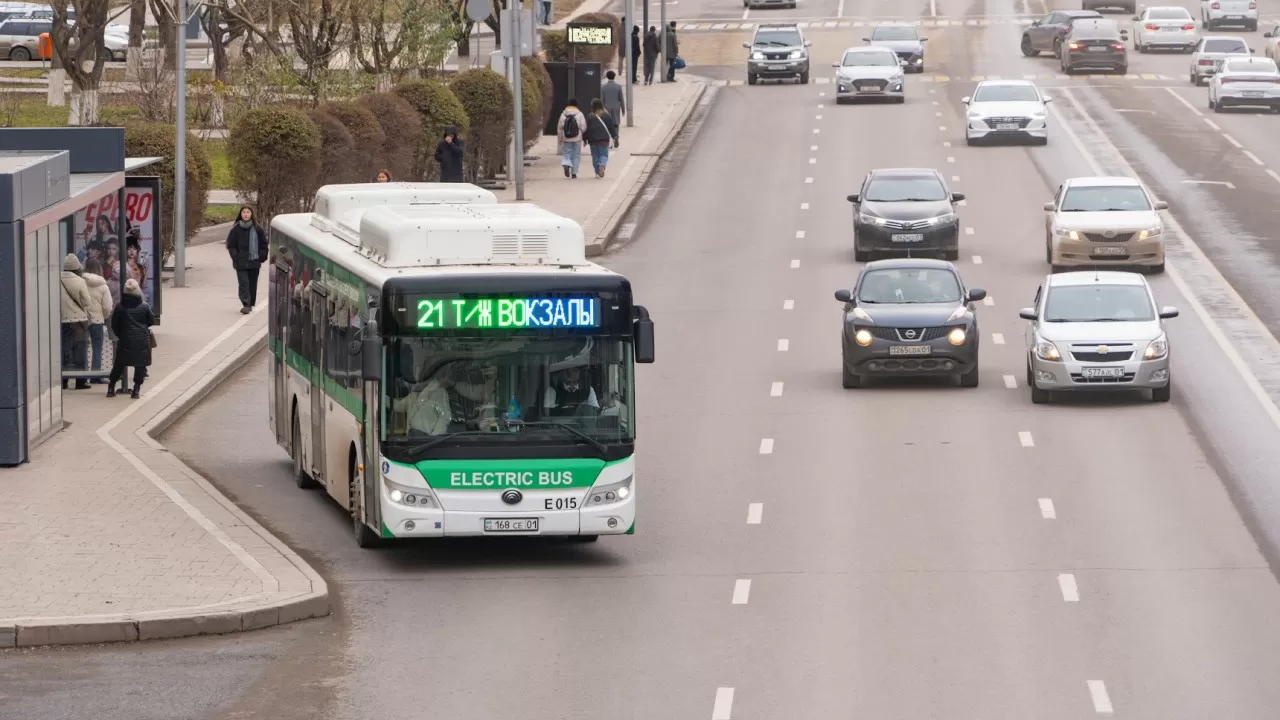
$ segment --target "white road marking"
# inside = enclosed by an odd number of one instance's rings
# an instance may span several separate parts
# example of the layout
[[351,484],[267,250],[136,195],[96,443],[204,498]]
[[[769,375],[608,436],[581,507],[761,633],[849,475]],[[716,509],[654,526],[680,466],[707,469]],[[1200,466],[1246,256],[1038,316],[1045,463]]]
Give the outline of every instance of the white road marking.
[[950,141],[944,141],[943,144],[944,147],[948,148],[952,147],[952,145]]
[[790,264],[790,269],[796,269],[800,267],[800,259],[793,259]]
[[759,448],[759,454],[772,454],[774,444],[774,440],[770,438],[766,438],[761,440]]
[[1278,182],[1280,182],[1280,174],[1277,174],[1275,170],[1267,169],[1266,171],[1268,175]]
[[[1048,498],[1040,498],[1038,502],[1041,514],[1044,519],[1056,519],[1056,510],[1052,500]],[[1013,379],[1013,376],[1006,376],[1007,379]]]
[[819,97],[825,97],[825,92],[819,92]]
[[953,156],[948,156],[945,160],[949,163],[953,163],[955,162],[955,158]]
[[941,117],[943,116],[942,112],[939,111],[935,113],[935,116],[940,118]]
[[1251,152],[1246,150],[1242,153],[1251,160],[1257,165],[1262,166],[1265,164],[1261,159]]
[[932,105],[934,106],[938,106],[941,104],[937,101],[932,101]]
[[814,128],[812,132],[815,134],[815,135],[820,133],[820,129],[816,128]]
[[929,89],[929,94],[936,94],[936,90],[934,89]]
[[809,160],[809,164],[816,164],[817,160],[816,158],[810,158]]
[[1183,184],[1199,184],[1218,185],[1225,186],[1229,189],[1235,190],[1235,186],[1233,183],[1225,181],[1192,180],[1183,180]]
[[1215,123],[1211,120],[1207,118],[1203,118],[1205,123],[1215,131],[1221,131],[1221,128]]
[[1034,447],[1034,441],[1031,432],[1027,431],[1019,431],[1018,435],[1020,443],[1022,447]]
[[784,387],[784,382],[773,382],[771,386],[770,395],[773,397],[777,397],[782,396]]
[[964,230],[966,235],[973,235],[975,230],[971,227],[965,227]]
[[732,604],[738,605],[740,604],[744,605],[748,603],[751,584],[751,580],[747,579],[739,579],[735,581],[732,598]]
[[782,352],[787,352],[789,349],[789,339],[779,339],[777,342],[777,351]]
[[1179,94],[1171,87],[1166,87],[1165,90],[1188,109],[1197,115],[1203,117],[1203,115],[1200,110],[1193,105]]
[[952,176],[951,177],[951,181],[954,182],[959,182],[961,177],[954,175]]
[[734,694],[734,688],[721,687],[717,689],[713,709],[712,720],[731,720],[731,712]]
[[811,152],[815,152],[819,149],[817,145],[811,145],[810,150]]
[[1065,573],[1067,574],[1059,574],[1058,579],[1059,584],[1062,595],[1065,602],[1079,602],[1079,593],[1075,578],[1073,574]]
[[817,120],[822,120],[823,118],[824,117],[820,114],[819,114],[815,116],[816,121]]
[[763,505],[762,503],[750,503],[748,507],[747,524],[759,525],[762,521]]
[[974,255],[972,258],[972,262],[975,264],[982,264],[983,262],[982,257],[978,255]]
[[1235,147],[1238,149],[1242,149],[1244,147],[1238,141],[1228,134],[1223,133],[1222,136],[1225,139]]
[[1004,337],[1002,333],[992,333],[992,339],[993,343],[997,345],[1004,345],[1005,341]]
[[942,132],[946,132],[947,130],[946,126],[939,126],[939,131]]
[[1096,712],[1100,714],[1113,714],[1114,710],[1105,686],[1104,682],[1100,680],[1089,680],[1087,683],[1093,703]]
[[749,8],[745,9],[741,17],[744,20],[749,19],[750,13],[750,8],[748,7]]
[[937,17],[937,0],[930,0],[930,17]]
[[800,208],[802,210],[808,210],[810,207],[809,203],[801,203]]
[[794,300],[790,299],[786,299],[783,304],[783,310],[794,310]]
[[983,301],[984,305],[990,307],[995,305],[993,296],[987,295]]
[[796,239],[801,239],[805,238],[806,234],[806,232],[802,230],[800,231],[796,231],[796,236],[795,234]]
[[806,177],[808,178],[805,178],[805,184],[811,184],[814,182],[814,178],[810,177]]
[[844,10],[845,6],[845,0],[839,0],[837,11],[837,17],[843,17]]
[[824,104],[820,104],[816,107],[818,107],[818,109],[824,109]]
[[1003,380],[1005,385],[1007,389],[1017,389],[1017,381],[1014,375],[1003,375]]

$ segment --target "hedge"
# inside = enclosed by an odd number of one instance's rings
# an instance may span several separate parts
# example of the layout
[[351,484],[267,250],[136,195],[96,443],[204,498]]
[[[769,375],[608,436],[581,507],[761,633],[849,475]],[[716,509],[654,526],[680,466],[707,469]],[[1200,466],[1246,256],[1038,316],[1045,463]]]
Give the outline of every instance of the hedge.
[[522,139],[525,149],[532,147],[541,136],[549,108],[545,107],[543,102],[541,88],[537,75],[525,64],[521,65],[522,98]]
[[422,151],[417,158],[414,176],[429,180],[438,179],[438,167],[434,160],[434,151],[437,144],[443,137],[446,128],[457,127],[461,137],[465,137],[470,125],[468,115],[462,104],[449,87],[434,79],[422,79],[404,82],[394,87],[392,92],[410,104],[418,113],[423,140]]
[[540,101],[540,115],[539,134],[545,126],[553,109],[554,101],[554,89],[553,82],[544,64],[538,57],[527,57],[522,60],[524,67],[533,72],[538,81]]
[[266,222],[276,214],[309,211],[319,175],[320,158],[323,139],[317,126],[303,110],[283,105],[272,105],[248,110],[239,116],[230,129],[227,146],[233,181],[237,190],[245,195],[256,197],[257,215]]
[[382,154],[385,164],[393,179],[403,181],[416,181],[422,179],[414,174],[425,143],[421,127],[421,121],[415,107],[398,95],[389,92],[379,93],[367,93],[359,99],[358,103],[371,111],[378,122],[384,135]]
[[321,138],[321,149],[317,181],[317,186],[358,182],[364,182],[368,179],[359,175],[359,169],[365,161],[361,160],[360,153],[350,132],[342,122],[324,110],[317,108],[309,113],[310,118],[319,131]]
[[508,139],[512,130],[513,97],[510,86],[505,78],[488,68],[474,68],[458,74],[451,81],[450,88],[460,102],[471,122],[466,136],[467,146],[464,155],[464,177],[472,182],[481,177],[492,177],[503,166]]
[[370,109],[355,101],[332,101],[318,107],[341,122],[350,133],[358,152],[353,172],[367,181],[372,182],[378,171],[387,166],[384,152],[386,137],[378,118]]
[[[173,217],[176,159],[176,127],[172,124],[129,123],[125,127],[125,154],[131,157],[163,157],[160,162],[134,171],[128,174],[144,176],[160,176],[160,193],[159,202],[162,263],[170,256],[175,245]],[[186,207],[185,230],[186,239],[193,237],[202,227],[212,173],[212,168],[203,142],[189,133],[186,144]]]

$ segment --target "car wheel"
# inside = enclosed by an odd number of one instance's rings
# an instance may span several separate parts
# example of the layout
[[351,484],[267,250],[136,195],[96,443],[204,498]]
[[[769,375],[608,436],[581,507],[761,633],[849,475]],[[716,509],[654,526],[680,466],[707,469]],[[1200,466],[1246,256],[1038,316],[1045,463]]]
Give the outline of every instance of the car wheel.
[[1041,146],[1046,146],[1048,143],[1048,138],[1046,134],[1046,137],[1040,138],[1035,138],[1035,144]]
[[1062,54],[1061,49],[1061,39],[1055,38],[1053,45],[1052,51],[1054,58],[1061,58]]
[[1046,263],[1052,265],[1053,260],[1052,253],[1052,247],[1050,242],[1046,241],[1045,248],[1045,257]]
[[304,467],[299,420],[295,409],[293,416],[291,432],[291,443],[293,459],[293,473],[296,486],[302,489],[310,489],[318,486],[309,475]]
[[748,85],[756,85],[758,81],[758,76],[752,74],[748,74],[747,81]]
[[1160,264],[1150,267],[1150,272],[1153,274],[1161,274],[1165,272],[1165,263],[1161,262]]
[[1198,75],[1197,76],[1194,72],[1189,74],[1190,81],[1193,86],[1199,86],[1200,83]]
[[1034,404],[1045,404],[1051,401],[1051,392],[1037,387],[1033,380],[1029,383],[1031,399]]
[[800,74],[799,81],[800,84],[809,84],[810,73],[806,70]]
[[1171,380],[1162,388],[1156,388],[1151,390],[1152,401],[1161,403],[1170,401],[1171,397],[1172,384]]
[[969,146],[973,146],[977,145],[978,140],[970,136],[966,135],[966,144]]
[[943,250],[942,255],[943,259],[949,261],[957,261],[959,258],[959,250],[958,249],[954,250]]
[[1119,67],[1117,70],[1119,74],[1126,75],[1128,74],[1128,68],[1127,64]]
[[1192,54],[1195,49],[1195,45],[1189,45],[1184,47],[1183,54]]
[[590,543],[598,541],[600,535],[577,535],[575,536],[568,536],[568,541],[575,543]]
[[1212,110],[1216,108],[1216,104],[1212,96],[1209,96],[1208,101],[1208,108]]
[[842,354],[842,387],[846,389],[854,389],[862,386],[862,378],[848,369],[843,353]]
[[16,62],[25,62],[31,60],[31,55],[30,51],[23,47],[19,47],[12,49],[9,55],[9,59]]
[[975,364],[974,368],[968,372],[957,376],[959,385],[965,388],[973,388],[979,386],[979,367]]
[[1039,51],[1033,48],[1029,35],[1024,35],[1022,39],[1020,49],[1024,56],[1029,57],[1035,57],[1039,55]]
[[1247,31],[1252,32],[1257,31],[1258,27],[1257,22],[1251,22],[1246,25]]
[[1212,105],[1211,106],[1215,113],[1221,113],[1223,110],[1223,105],[1219,102],[1215,102],[1211,101]]
[[866,251],[855,248],[855,262],[870,262],[872,259],[872,255],[871,251]]

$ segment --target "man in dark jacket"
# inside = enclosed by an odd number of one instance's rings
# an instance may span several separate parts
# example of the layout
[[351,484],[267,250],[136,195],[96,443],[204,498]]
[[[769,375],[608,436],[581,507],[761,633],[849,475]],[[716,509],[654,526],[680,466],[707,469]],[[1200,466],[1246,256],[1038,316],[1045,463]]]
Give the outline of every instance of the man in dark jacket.
[[242,305],[241,314],[249,314],[256,304],[256,297],[260,267],[269,255],[268,239],[261,227],[257,224],[252,210],[245,205],[240,211],[238,219],[232,226],[226,241],[226,246],[237,274],[238,292]]
[[600,98],[606,110],[615,123],[621,123],[622,119],[626,112],[625,97],[625,89],[615,80],[616,74],[611,70],[606,72],[606,81],[601,88]]
[[638,84],[639,80],[638,72],[641,56],[643,51],[642,47],[641,32],[640,26],[634,25],[631,35],[631,84]]
[[676,60],[679,55],[679,50],[678,41],[676,33],[677,28],[677,24],[675,20],[669,22],[669,26],[666,30],[664,59],[667,64],[667,82],[675,82]]
[[464,182],[463,175],[463,159],[464,143],[457,135],[457,127],[449,126],[445,131],[443,139],[438,143],[435,153],[435,159],[439,165],[441,182]]
[[656,27],[651,26],[645,36],[643,43],[644,79],[644,84],[651,85],[653,81],[657,59],[661,51],[661,45]]
[[[139,398],[141,387],[147,375],[147,368],[151,363],[151,327],[154,323],[154,316],[150,307],[143,301],[141,288],[135,279],[129,279],[126,283],[120,304],[113,309],[110,322],[115,337],[113,367],[109,375],[107,397],[116,396],[116,384],[122,380],[123,371],[127,367],[132,367],[134,375],[131,397],[135,399]],[[121,383],[120,392],[124,393],[125,387]]]

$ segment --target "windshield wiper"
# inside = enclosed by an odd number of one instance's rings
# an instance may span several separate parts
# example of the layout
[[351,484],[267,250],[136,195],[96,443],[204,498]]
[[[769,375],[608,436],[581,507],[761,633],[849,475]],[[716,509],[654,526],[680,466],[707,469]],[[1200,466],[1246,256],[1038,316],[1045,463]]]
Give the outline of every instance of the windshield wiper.
[[909,197],[901,198],[890,200],[873,200],[873,202],[942,202],[943,198],[931,198]]
[[[430,440],[403,448],[409,455],[417,455],[448,440],[461,436],[466,436],[482,434],[496,434],[492,431],[482,430],[462,430],[435,437]],[[402,441],[396,441],[397,446]]]
[[561,429],[574,435],[593,446],[603,455],[608,449],[606,445],[595,438],[570,424],[553,422],[539,421],[528,422],[520,421],[513,421],[509,424],[513,426],[530,427],[548,427]]
[[1089,322],[1126,322],[1137,321],[1132,319],[1110,318],[1056,318],[1048,319],[1044,321],[1053,323],[1074,322],[1082,323]]

